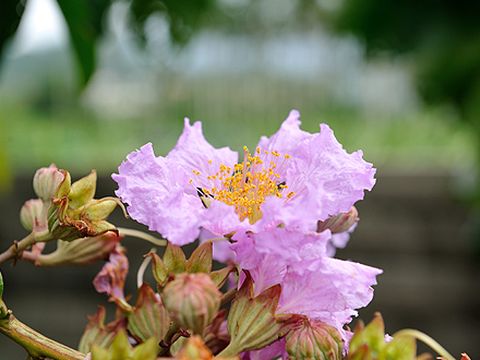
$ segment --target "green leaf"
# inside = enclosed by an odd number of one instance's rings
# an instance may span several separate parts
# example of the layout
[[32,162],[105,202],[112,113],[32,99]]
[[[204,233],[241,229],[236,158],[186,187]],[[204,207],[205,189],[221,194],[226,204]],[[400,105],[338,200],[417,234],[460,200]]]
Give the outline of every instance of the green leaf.
[[414,337],[408,336],[397,336],[389,342],[386,346],[384,350],[383,357],[386,360],[410,360],[415,359],[416,355],[416,341]]
[[363,328],[359,328],[355,330],[349,346],[349,350],[353,355],[357,350],[362,348],[367,345],[369,353],[377,355],[383,351],[385,344],[384,338],[385,336],[383,319],[380,313],[376,313],[374,318],[367,326]]
[[185,271],[186,267],[186,260],[185,255],[181,247],[174,245],[170,242],[168,242],[163,258],[163,261],[169,273],[181,273]]
[[134,348],[130,345],[127,334],[124,330],[120,330],[116,336],[112,344],[108,350],[97,346],[94,346],[92,350],[92,360],[155,360],[158,350],[155,339],[151,338],[142,344],[138,345]]
[[200,272],[205,273],[210,273],[212,266],[212,241],[207,241],[196,248],[188,260],[186,264],[186,268],[187,272],[192,273],[196,273]]
[[150,339],[134,348],[132,356],[132,360],[155,360],[157,357],[158,348],[156,339],[154,338],[150,338]]
[[86,84],[94,72],[96,64],[96,44],[103,32],[103,27],[104,23],[103,18],[111,3],[111,0],[93,0],[89,1],[79,0],[57,0],[60,8],[65,18],[68,27],[72,45],[79,67],[79,79],[82,87]]
[[89,317],[88,323],[80,340],[79,349],[81,352],[86,353],[90,352],[94,346],[104,349],[108,348],[111,344],[115,336],[120,329],[124,328],[124,319],[119,318],[105,325],[106,312],[104,306],[100,306],[96,314]]

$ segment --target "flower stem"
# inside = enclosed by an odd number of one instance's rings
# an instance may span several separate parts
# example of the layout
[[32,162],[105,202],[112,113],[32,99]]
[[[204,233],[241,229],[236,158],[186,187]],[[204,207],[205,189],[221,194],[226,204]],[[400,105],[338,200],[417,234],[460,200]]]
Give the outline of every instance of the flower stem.
[[86,355],[48,338],[27,326],[14,317],[10,312],[6,317],[0,320],[0,333],[2,333],[26,349],[30,356],[34,358],[48,358],[56,360],[84,360]]
[[1,264],[15,257],[24,250],[35,243],[35,237],[33,233],[28,234],[26,237],[19,241],[15,241],[7,250],[0,254],[0,264]]
[[413,329],[403,329],[393,334],[393,337],[402,336],[407,336],[415,338],[418,340],[423,342],[438,354],[445,360],[455,360],[455,358],[445,349],[432,338],[429,336],[417,330]]
[[166,246],[168,242],[164,239],[159,239],[142,231],[131,229],[118,227],[117,230],[119,231],[120,235],[133,237],[148,241],[152,243],[157,246]]

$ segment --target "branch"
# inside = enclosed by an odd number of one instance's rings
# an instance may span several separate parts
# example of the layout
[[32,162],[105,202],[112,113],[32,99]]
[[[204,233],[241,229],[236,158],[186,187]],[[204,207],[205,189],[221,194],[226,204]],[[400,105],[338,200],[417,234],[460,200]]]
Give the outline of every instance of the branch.
[[0,254],[0,264],[1,264],[11,259],[15,258],[23,251],[35,243],[35,237],[33,233],[31,233],[28,235],[23,239],[19,241],[15,241],[7,250]]
[[[27,326],[14,317],[9,311],[4,318],[0,320],[0,333],[2,333],[26,349],[30,356],[34,358],[50,358],[56,360],[85,360],[86,355],[48,338]],[[3,302],[0,301],[2,306],[4,306]]]

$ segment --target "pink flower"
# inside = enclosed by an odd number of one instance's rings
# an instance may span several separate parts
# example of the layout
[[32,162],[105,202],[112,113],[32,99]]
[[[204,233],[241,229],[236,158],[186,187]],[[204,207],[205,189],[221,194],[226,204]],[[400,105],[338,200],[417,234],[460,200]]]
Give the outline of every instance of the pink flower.
[[127,302],[124,295],[124,288],[129,266],[127,257],[125,255],[125,250],[119,245],[118,245],[110,255],[108,261],[94,279],[93,284],[96,290],[100,293],[104,293],[109,295],[109,301],[115,302],[120,307],[129,310],[130,306]]
[[[348,334],[344,328],[357,314],[357,309],[367,306],[373,298],[373,290],[372,286],[376,284],[376,277],[383,272],[379,269],[353,262],[332,258],[330,253],[330,230],[319,233],[309,233],[305,234],[282,228],[276,228],[269,231],[244,234],[240,233],[234,236],[237,241],[232,247],[235,254],[235,262],[244,270],[248,270],[254,282],[254,291],[257,295],[272,285],[281,284],[282,291],[277,312],[283,314],[301,314],[335,327],[347,342]],[[242,277],[240,283],[244,282]]]
[[128,206],[130,216],[180,246],[198,238],[202,229],[218,237],[228,236],[239,231],[260,231],[281,225],[292,230],[315,231],[318,221],[349,210],[354,203],[363,198],[365,190],[373,188],[375,170],[370,163],[365,162],[360,151],[348,154],[336,140],[331,129],[322,123],[319,133],[311,134],[300,129],[299,113],[293,110],[275,135],[270,138],[262,137],[255,151],[251,152],[244,147],[244,160],[238,164],[238,154],[227,148],[214,148],[203,137],[201,123],[196,122],[192,125],[185,118],[185,128],[174,149],[165,157],[155,156],[152,145],[148,144],[128,155],[113,178],[120,185],[116,193]]

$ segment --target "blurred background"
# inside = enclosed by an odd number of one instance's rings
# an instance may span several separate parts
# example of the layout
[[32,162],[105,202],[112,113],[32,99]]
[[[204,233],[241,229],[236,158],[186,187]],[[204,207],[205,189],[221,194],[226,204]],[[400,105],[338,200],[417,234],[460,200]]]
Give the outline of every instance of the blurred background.
[[[480,293],[479,289],[480,221],[480,185],[478,181],[480,155],[480,3],[467,0],[435,0],[391,2],[384,0],[133,0],[1,0],[0,9],[0,243],[2,249],[25,234],[18,221],[18,213],[24,201],[34,196],[30,181],[36,168],[54,163],[80,177],[95,167],[100,175],[98,194],[111,195],[116,187],[110,177],[126,154],[151,140],[158,154],[164,154],[174,145],[183,125],[183,116],[202,121],[207,139],[217,146],[255,146],[260,135],[273,133],[293,107],[301,111],[304,130],[317,131],[319,122],[328,122],[348,151],[363,149],[366,158],[378,167],[378,184],[358,206],[362,220],[347,249],[339,251],[337,256],[384,268],[373,303],[359,315],[368,322],[374,311],[382,311],[389,334],[409,326],[429,333],[455,355],[465,350],[474,359],[479,357]],[[5,299],[20,319],[55,339],[76,347],[87,318],[105,298],[96,294],[90,282],[102,264],[84,268],[37,269],[25,262],[1,267],[6,283]],[[149,245],[126,239],[132,266],[128,287],[133,292],[135,272]],[[22,349],[0,336],[0,359],[24,359]],[[142,228],[117,214],[116,223]]]

